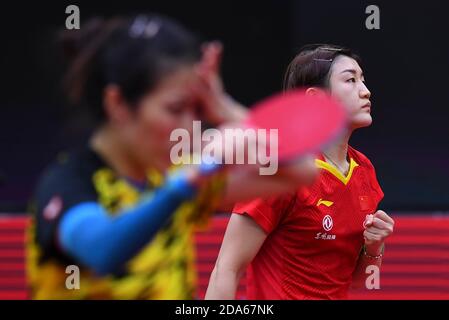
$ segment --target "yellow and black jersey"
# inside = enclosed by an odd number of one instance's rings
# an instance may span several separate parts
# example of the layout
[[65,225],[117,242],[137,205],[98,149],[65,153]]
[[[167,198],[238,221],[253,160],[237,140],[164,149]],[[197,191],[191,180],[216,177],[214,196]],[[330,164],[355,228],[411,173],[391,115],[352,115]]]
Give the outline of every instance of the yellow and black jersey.
[[[164,176],[155,171],[148,172],[148,182],[144,185],[139,185],[117,175],[92,149],[86,147],[59,157],[57,161],[47,169],[40,181],[33,202],[33,222],[28,233],[27,270],[33,299],[195,299],[196,275],[194,264],[195,254],[192,234],[197,226],[205,226],[210,215],[215,209],[224,186],[224,174],[218,174],[200,191],[195,199],[180,206],[167,223],[147,245],[124,266],[123,270],[118,273],[105,276],[97,276],[90,270],[67,255],[59,248],[57,231],[59,222],[68,209],[82,202],[95,201],[101,204],[110,215],[120,215],[123,210],[136,204],[141,197],[151,193],[164,182]],[[70,265],[77,265],[80,270],[80,289],[67,289],[66,284],[67,275],[66,268]]]

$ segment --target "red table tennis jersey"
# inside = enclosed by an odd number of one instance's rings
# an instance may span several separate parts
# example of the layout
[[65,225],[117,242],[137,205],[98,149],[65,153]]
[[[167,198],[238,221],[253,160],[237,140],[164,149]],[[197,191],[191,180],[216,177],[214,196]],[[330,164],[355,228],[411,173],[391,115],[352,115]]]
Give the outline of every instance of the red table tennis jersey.
[[343,176],[335,167],[327,163],[321,155],[314,161],[319,169],[319,174],[314,184],[306,188],[301,188],[294,193],[265,199],[257,199],[247,203],[240,203],[235,206],[233,212],[248,215],[269,235],[257,255],[251,263],[247,272],[248,280],[247,299],[342,299],[346,298],[359,255],[364,242],[363,233],[364,229],[363,225],[366,215],[374,213],[384,194],[379,186],[373,166],[366,156],[350,147],[348,151],[350,166],[347,176]]

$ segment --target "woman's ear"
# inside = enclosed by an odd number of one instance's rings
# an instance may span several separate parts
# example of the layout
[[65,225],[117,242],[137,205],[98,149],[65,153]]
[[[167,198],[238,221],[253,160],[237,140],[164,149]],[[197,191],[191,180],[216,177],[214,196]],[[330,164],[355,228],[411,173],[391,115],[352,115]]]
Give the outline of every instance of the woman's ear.
[[323,90],[319,88],[315,87],[310,87],[306,89],[305,93],[308,95],[314,96],[315,95],[319,94],[323,94]]
[[118,124],[122,124],[129,120],[131,116],[131,111],[129,106],[122,94],[120,88],[116,85],[109,85],[105,87],[103,94],[103,107],[108,120],[112,123]]

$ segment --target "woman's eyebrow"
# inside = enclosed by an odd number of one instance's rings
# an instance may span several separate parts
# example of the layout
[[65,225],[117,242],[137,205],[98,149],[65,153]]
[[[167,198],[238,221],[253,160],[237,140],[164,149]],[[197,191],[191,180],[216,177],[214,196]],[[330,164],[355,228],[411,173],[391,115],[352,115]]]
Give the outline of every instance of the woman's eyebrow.
[[[340,72],[341,73],[348,72],[355,75],[357,74],[357,71],[354,69],[346,69]],[[363,72],[359,75],[362,77],[364,76],[363,73]]]

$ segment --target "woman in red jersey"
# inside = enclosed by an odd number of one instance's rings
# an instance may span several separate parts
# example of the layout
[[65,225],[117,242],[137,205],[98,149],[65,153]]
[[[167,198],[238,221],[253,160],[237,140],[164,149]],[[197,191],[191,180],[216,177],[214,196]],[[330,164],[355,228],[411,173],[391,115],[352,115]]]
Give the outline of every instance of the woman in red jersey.
[[322,94],[322,89],[344,103],[350,115],[347,133],[336,143],[317,156],[315,163],[320,172],[314,183],[295,192],[266,199],[259,198],[247,203],[239,203],[234,208],[215,267],[211,276],[206,299],[233,299],[240,279],[246,268],[248,278],[247,299],[345,299],[351,286],[376,286],[386,238],[393,232],[394,220],[383,211],[376,209],[383,196],[373,166],[367,157],[348,144],[353,130],[368,126],[372,123],[370,93],[365,84],[359,58],[348,49],[332,45],[310,45],[303,48],[290,64],[286,72],[284,86],[286,90],[303,86],[309,94]]

